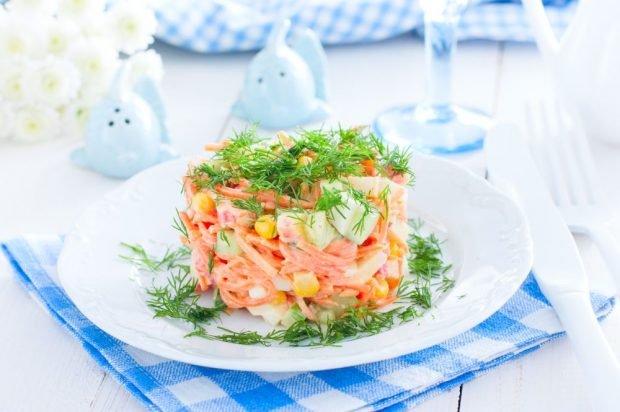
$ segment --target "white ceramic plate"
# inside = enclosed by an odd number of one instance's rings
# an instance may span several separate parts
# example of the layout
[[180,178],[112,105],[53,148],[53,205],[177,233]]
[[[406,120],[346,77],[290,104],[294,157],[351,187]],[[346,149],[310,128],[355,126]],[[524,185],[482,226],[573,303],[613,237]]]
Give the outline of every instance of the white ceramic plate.
[[[182,337],[189,331],[185,325],[162,319],[155,319],[144,301],[144,286],[130,265],[117,257],[122,252],[119,242],[175,245],[178,235],[170,226],[176,209],[183,206],[179,182],[187,164],[183,160],[169,162],[147,170],[136,176],[92,206],[77,220],[75,231],[67,237],[59,262],[60,280],[67,293],[81,311],[96,325],[113,336],[133,346],[164,357],[193,364],[228,369],[260,371],[296,371],[329,369],[377,361],[420,350],[442,342],[475,326],[497,311],[516,291],[527,275],[532,263],[531,243],[525,218],[513,202],[490,186],[487,182],[455,164],[435,158],[417,155],[412,160],[417,180],[415,187],[409,193],[410,214],[421,216],[432,225],[438,236],[447,240],[444,247],[449,260],[454,264],[455,287],[438,301],[436,307],[419,320],[396,327],[381,334],[344,343],[341,347],[307,348],[247,346]],[[222,318],[223,325],[236,330],[244,329],[265,332],[271,329],[263,321],[244,312]]]

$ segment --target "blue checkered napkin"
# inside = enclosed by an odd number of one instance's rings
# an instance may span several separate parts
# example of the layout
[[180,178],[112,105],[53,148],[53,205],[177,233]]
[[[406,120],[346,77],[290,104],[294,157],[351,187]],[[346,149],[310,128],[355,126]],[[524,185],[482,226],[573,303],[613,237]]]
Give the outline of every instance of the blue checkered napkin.
[[[327,1],[293,0],[231,0],[224,2],[216,0],[182,0],[173,2],[158,2],[156,9],[159,23],[157,33],[157,38],[174,45],[200,52],[218,52],[259,49],[263,46],[274,22],[283,17],[290,17],[294,27],[309,27],[315,31],[324,44],[338,44],[381,40],[414,30],[421,30],[423,19],[418,0],[339,0]],[[459,35],[463,39],[483,39],[517,41],[531,41],[532,35],[524,11],[519,1],[503,0],[474,1],[463,17]],[[548,12],[552,26],[559,31],[566,27],[574,11],[574,0],[547,0]]]
[[[32,294],[43,303],[54,317],[79,340],[91,355],[106,371],[114,376],[149,409],[165,411],[259,411],[354,410],[403,409],[415,405],[436,394],[451,389],[497,366],[538,348],[542,344],[563,334],[559,323],[532,276],[528,277],[520,289],[503,308],[477,327],[440,345],[394,359],[353,367],[310,373],[253,373],[199,367],[163,359],[124,344],[99,329],[81,314],[57,284],[55,265],[62,245],[61,237],[38,237],[13,240],[1,245],[15,272],[27,286]],[[612,310],[615,300],[600,294],[592,294],[592,304],[601,318]]]

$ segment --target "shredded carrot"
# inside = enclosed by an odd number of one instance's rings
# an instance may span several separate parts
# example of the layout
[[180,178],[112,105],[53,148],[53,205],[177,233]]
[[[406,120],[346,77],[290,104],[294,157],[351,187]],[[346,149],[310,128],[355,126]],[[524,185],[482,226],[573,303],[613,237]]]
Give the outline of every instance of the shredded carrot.
[[238,231],[235,231],[235,239],[238,245],[249,258],[270,277],[275,277],[278,273],[277,269],[270,264],[260,253],[249,244],[245,241]]
[[305,209],[312,209],[316,203],[306,200],[301,200],[293,199],[289,196],[283,195],[278,195],[272,191],[263,192],[258,194],[245,191],[241,188],[234,188],[223,186],[217,186],[216,191],[225,196],[232,199],[241,199],[245,200],[254,198],[263,203],[263,207],[273,210],[276,204],[281,207],[295,207],[299,206]]
[[230,144],[230,141],[226,140],[221,141],[223,142],[211,143],[205,144],[204,149],[206,151],[218,151],[224,148]]

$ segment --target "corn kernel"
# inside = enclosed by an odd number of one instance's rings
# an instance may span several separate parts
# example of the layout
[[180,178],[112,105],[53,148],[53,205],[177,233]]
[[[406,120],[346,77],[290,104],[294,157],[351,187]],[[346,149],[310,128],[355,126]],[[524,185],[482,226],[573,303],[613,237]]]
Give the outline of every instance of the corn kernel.
[[307,156],[301,156],[298,158],[297,165],[299,167],[303,167],[311,163],[313,160],[311,157]]
[[313,272],[296,272],[293,276],[293,288],[296,295],[302,297],[310,297],[314,295],[319,291],[320,287],[319,281],[316,277]]
[[375,286],[374,291],[374,296],[375,300],[378,300],[386,298],[390,289],[389,285],[387,280],[383,279],[379,280],[378,280]]
[[271,239],[275,238],[278,234],[276,223],[275,219],[273,215],[263,215],[254,223],[254,228],[258,235],[265,239]]
[[398,258],[403,256],[402,252],[401,247],[395,242],[390,242],[389,246],[390,256],[390,257],[394,257]]
[[281,304],[286,302],[287,301],[287,297],[285,293],[282,291],[278,291],[275,295],[273,300],[272,303],[278,305],[276,304]]
[[401,278],[399,277],[387,277],[386,280],[389,286],[389,289],[392,290],[396,289],[399,286]]
[[208,214],[212,212],[215,208],[215,203],[213,199],[207,193],[203,192],[198,192],[192,197],[191,204],[191,208],[198,213],[204,214]]

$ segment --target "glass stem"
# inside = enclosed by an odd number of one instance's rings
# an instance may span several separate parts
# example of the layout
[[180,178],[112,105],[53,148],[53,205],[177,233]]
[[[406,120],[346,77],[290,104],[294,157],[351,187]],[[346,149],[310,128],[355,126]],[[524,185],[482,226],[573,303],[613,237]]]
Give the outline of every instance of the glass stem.
[[449,18],[440,20],[427,17],[425,21],[425,52],[427,91],[425,110],[427,119],[431,117],[436,120],[444,121],[453,116],[451,108],[452,98],[452,69],[457,40],[456,35],[458,18]]

